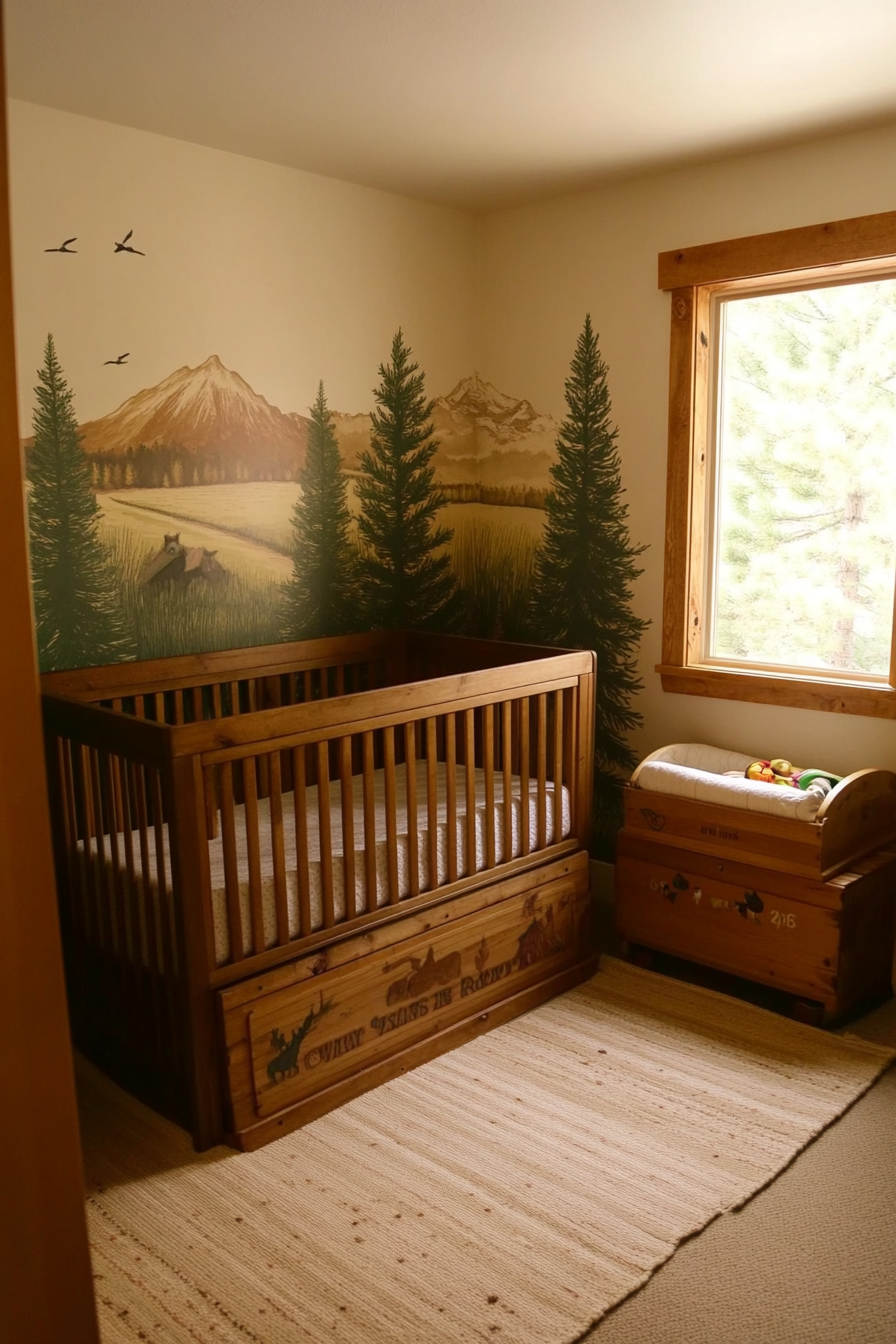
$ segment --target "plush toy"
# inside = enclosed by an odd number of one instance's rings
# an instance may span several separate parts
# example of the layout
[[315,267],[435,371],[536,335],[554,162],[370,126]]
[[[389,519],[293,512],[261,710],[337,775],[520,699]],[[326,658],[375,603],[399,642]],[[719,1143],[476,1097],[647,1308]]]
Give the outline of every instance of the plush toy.
[[824,770],[796,767],[783,757],[756,761],[747,766],[745,777],[754,781],[808,790],[812,786],[815,791],[825,794],[840,781],[841,777]]

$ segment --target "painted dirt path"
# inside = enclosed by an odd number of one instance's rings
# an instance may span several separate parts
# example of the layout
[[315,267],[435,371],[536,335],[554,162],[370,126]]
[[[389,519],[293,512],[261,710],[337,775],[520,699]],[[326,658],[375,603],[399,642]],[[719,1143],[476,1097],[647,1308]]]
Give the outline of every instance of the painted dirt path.
[[260,571],[269,577],[281,582],[291,577],[292,559],[257,541],[239,536],[208,523],[195,522],[174,512],[165,512],[134,504],[112,494],[100,494],[97,499],[103,515],[102,526],[106,534],[123,532],[131,535],[137,543],[158,551],[166,533],[180,532],[182,542],[188,546],[200,545],[217,552],[217,558],[227,571]]

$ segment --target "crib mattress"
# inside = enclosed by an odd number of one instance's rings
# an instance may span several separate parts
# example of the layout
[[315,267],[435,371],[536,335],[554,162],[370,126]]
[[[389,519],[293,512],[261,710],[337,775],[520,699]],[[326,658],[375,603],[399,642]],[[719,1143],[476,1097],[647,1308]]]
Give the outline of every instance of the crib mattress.
[[[330,782],[329,810],[335,917],[337,923],[364,912],[368,907],[364,839],[363,776],[353,776],[354,890],[346,893],[340,781]],[[475,814],[475,852],[468,863],[466,770],[456,767],[456,832],[453,840],[458,876],[484,871],[487,862],[485,776],[481,769],[474,770]],[[262,878],[261,891],[265,948],[277,945],[272,831],[269,799],[258,799],[258,835]],[[231,961],[223,840],[220,834],[208,842],[216,965]],[[307,819],[308,863],[312,932],[324,926],[318,787],[306,788],[305,815]],[[504,855],[504,777],[494,774],[494,839],[496,864],[522,854],[522,786],[519,776],[511,776],[509,804],[511,821],[511,853]],[[282,812],[289,936],[294,939],[301,933],[294,794],[284,792]],[[245,806],[234,807],[243,956],[253,953],[251,928],[248,843]],[[398,888],[400,900],[411,894],[411,876],[406,773],[403,763],[395,767]],[[384,771],[374,771],[375,809],[376,908],[390,901]],[[418,767],[416,774],[418,888],[423,891],[430,887],[428,832],[430,825],[425,769]],[[437,885],[447,881],[450,865],[445,764],[438,762],[436,781]],[[568,837],[571,827],[569,790],[561,785],[559,829],[555,829],[556,793],[552,781],[546,783],[546,844]],[[103,859],[109,871],[125,872],[125,836],[103,836]],[[149,833],[147,854],[152,908],[158,911],[158,869],[154,832]],[[536,780],[528,780],[528,849],[537,848]],[[137,887],[143,895],[144,881],[138,832],[131,837]],[[167,891],[171,889],[170,850],[167,824],[163,825],[162,863]],[[146,929],[140,929],[145,959]],[[96,857],[97,845],[93,839],[90,846]]]

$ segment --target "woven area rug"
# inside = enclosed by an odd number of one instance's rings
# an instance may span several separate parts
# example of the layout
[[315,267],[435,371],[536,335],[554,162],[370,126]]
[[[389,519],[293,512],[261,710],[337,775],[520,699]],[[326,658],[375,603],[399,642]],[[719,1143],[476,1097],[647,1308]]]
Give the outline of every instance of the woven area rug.
[[104,1344],[132,1341],[279,1344],[339,1340],[375,1344],[463,1344],[484,1339],[516,1344],[564,1344],[579,1337],[613,1305],[641,1285],[684,1239],[763,1188],[815,1136],[871,1085],[895,1054],[883,1047],[792,1023],[750,1005],[605,958],[591,982],[312,1123],[255,1154],[193,1153],[187,1135],[131,1099],[87,1065],[80,1069],[90,1236]]

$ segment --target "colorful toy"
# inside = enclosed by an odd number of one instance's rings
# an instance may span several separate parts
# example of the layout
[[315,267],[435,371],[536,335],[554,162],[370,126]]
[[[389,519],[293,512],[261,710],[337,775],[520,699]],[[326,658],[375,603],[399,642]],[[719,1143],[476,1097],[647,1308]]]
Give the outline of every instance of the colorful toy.
[[754,781],[808,790],[812,786],[822,794],[826,794],[841,781],[841,777],[825,770],[797,767],[784,758],[758,760],[750,764],[745,771],[745,777]]

